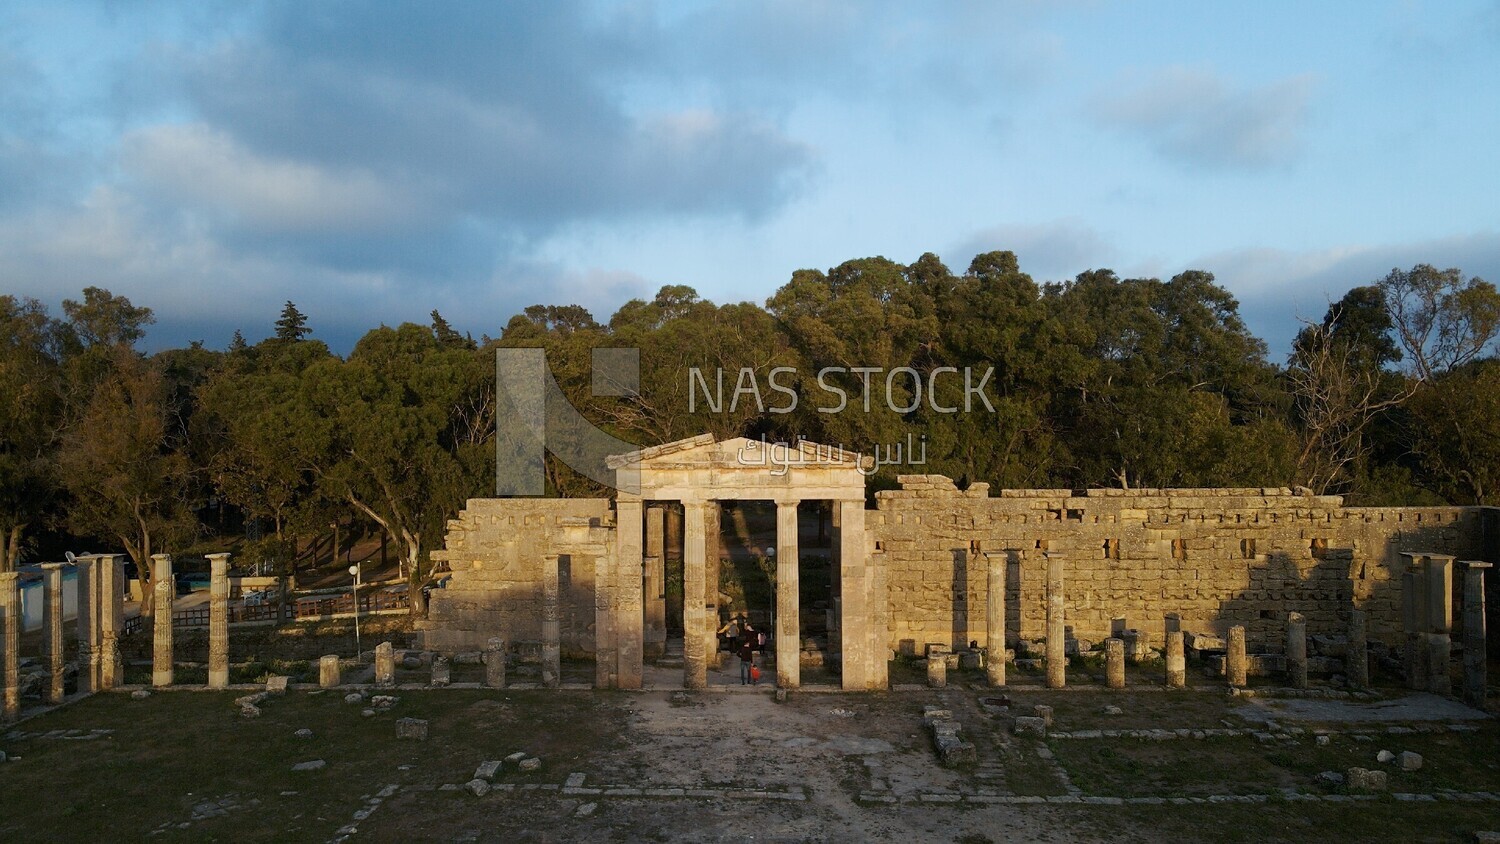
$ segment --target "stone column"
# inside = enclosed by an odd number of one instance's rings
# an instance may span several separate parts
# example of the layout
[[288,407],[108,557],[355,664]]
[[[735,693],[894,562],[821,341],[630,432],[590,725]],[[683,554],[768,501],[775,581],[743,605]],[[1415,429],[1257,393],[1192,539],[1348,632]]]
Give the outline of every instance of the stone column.
[[[841,686],[847,690],[867,690],[877,687],[873,663],[884,658],[884,648],[876,649],[872,641],[874,602],[879,601],[870,593],[874,584],[869,568],[865,544],[865,513],[863,500],[842,500],[832,502],[833,511],[839,515],[835,546],[837,560],[839,597],[838,602],[841,657]],[[791,509],[794,529],[796,510],[794,505]]]
[[777,521],[776,605],[777,609],[776,648],[777,683],[780,688],[793,689],[800,687],[800,655],[801,649],[800,626],[798,527],[797,501],[776,501]]
[[97,634],[98,596],[95,562],[93,555],[85,555],[75,558],[76,576],[75,586],[77,598],[76,603],[77,645],[78,649],[77,664],[77,683],[79,692],[87,694],[98,690],[99,657],[96,645]]
[[1449,633],[1428,633],[1426,637],[1428,656],[1428,692],[1439,695],[1448,695],[1452,693],[1450,660],[1451,654],[1451,638]]
[[944,688],[946,684],[946,652],[936,651],[929,653],[927,659],[927,674],[929,687],[936,688]]
[[1350,615],[1350,621],[1348,631],[1348,642],[1345,663],[1345,670],[1347,681],[1350,687],[1357,690],[1367,689],[1369,684],[1367,637],[1367,618],[1364,610],[1352,609]]
[[618,555],[616,563],[615,595],[617,606],[615,631],[618,663],[616,668],[615,687],[623,689],[641,689],[643,681],[645,623],[643,601],[644,579],[643,565],[642,502],[618,500],[617,543]]
[[867,598],[866,615],[868,620],[866,640],[869,651],[869,674],[867,678],[868,688],[875,690],[886,690],[889,686],[890,629],[886,563],[887,559],[885,553],[867,554],[866,577],[866,590]]
[[1304,616],[1300,613],[1292,612],[1287,614],[1286,641],[1286,666],[1290,685],[1295,688],[1306,688],[1308,684],[1306,625]]
[[1066,655],[1065,650],[1066,633],[1064,612],[1063,575],[1063,560],[1061,555],[1043,552],[1047,567],[1045,592],[1046,598],[1046,641],[1045,652],[1046,672],[1045,685],[1049,688],[1063,688],[1065,684]]
[[1109,689],[1123,689],[1125,685],[1125,643],[1123,639],[1115,638],[1110,638],[1105,640],[1106,672],[1106,684]]
[[594,559],[595,669],[595,688],[611,688],[615,686],[619,657],[617,646],[617,617],[615,612],[617,556],[608,553]]
[[542,580],[542,612],[541,633],[542,637],[541,654],[542,658],[541,673],[543,686],[547,688],[558,688],[560,684],[560,617],[559,594],[559,556],[555,554],[543,555]]
[[486,685],[491,688],[500,689],[506,688],[506,661],[507,649],[505,641],[497,637],[489,639],[482,656],[486,670]]
[[1492,566],[1489,562],[1467,561],[1462,564],[1464,568],[1463,617],[1463,696],[1465,701],[1476,708],[1483,709],[1486,701],[1487,663],[1487,650],[1484,581],[1484,570]]
[[389,687],[395,685],[395,666],[394,649],[392,643],[388,641],[377,645],[374,652],[374,679],[377,687]]
[[704,592],[702,623],[702,632],[707,664],[716,668],[720,665],[717,631],[722,622],[719,614],[720,558],[720,541],[722,530],[722,505],[717,501],[711,501],[705,507]]
[[1184,688],[1186,671],[1185,663],[1184,634],[1179,628],[1166,632],[1166,654],[1165,658],[1166,676],[1166,685],[1170,688]]
[[665,507],[659,503],[646,509],[645,548],[645,578],[644,601],[645,629],[644,638],[655,655],[661,655],[666,639],[665,565]]
[[1226,656],[1225,665],[1226,677],[1228,685],[1235,688],[1244,688],[1247,684],[1246,629],[1241,625],[1234,625],[1229,628],[1226,640]]
[[19,573],[14,571],[0,572],[0,685],[3,689],[3,716],[6,721],[14,720],[20,712],[19,666],[19,641],[21,632],[19,590]]
[[124,618],[124,592],[123,555],[103,554],[97,557],[96,568],[99,584],[99,688],[108,690],[124,683],[123,664],[119,648],[119,639],[122,631]]
[[1426,582],[1427,624],[1429,633],[1427,637],[1428,663],[1428,690],[1435,694],[1446,695],[1451,694],[1452,689],[1450,664],[1453,596],[1453,567],[1454,560],[1452,556],[1429,554],[1427,558]]
[[168,554],[152,555],[154,580],[152,584],[154,606],[153,631],[153,663],[152,684],[157,687],[170,686],[174,681],[173,609],[175,596],[175,584],[172,559]]
[[706,557],[706,504],[702,502],[684,502],[683,527],[683,559],[684,581],[683,614],[684,638],[684,688],[697,690],[707,688],[707,657],[703,635],[706,579],[705,565]]
[[229,665],[229,635],[228,602],[229,591],[228,566],[230,554],[226,553],[207,554],[211,570],[209,616],[208,687],[214,689],[222,689],[228,687]]
[[983,556],[986,563],[987,575],[986,639],[987,655],[985,663],[987,680],[991,687],[1002,687],[1006,685],[1006,579],[1008,558],[1005,553],[985,552]]
[[329,689],[338,687],[341,683],[341,672],[340,659],[337,654],[329,654],[321,657],[319,661],[319,684],[321,688]]
[[1402,575],[1402,613],[1405,641],[1403,657],[1408,689],[1425,690],[1428,685],[1428,651],[1426,643],[1428,597],[1426,593],[1425,568],[1425,559],[1423,555],[1403,552],[1401,556],[1407,563]]
[[62,571],[63,563],[44,563],[41,567],[44,572],[44,592],[43,651],[48,658],[49,682],[44,691],[45,700],[50,703],[60,703],[65,696],[64,677],[64,663]]

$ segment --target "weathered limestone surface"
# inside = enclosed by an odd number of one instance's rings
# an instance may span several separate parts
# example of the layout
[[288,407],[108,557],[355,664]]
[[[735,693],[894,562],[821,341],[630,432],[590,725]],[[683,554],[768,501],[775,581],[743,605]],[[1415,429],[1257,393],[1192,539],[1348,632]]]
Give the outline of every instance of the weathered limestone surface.
[[1440,695],[1447,695],[1452,692],[1451,675],[1451,636],[1447,633],[1430,633],[1426,635],[1428,654],[1428,691]]
[[1123,689],[1125,685],[1125,643],[1122,639],[1114,638],[1105,639],[1106,673],[1106,687],[1113,689]]
[[154,580],[153,585],[153,664],[152,685],[159,687],[172,685],[174,678],[173,612],[175,593],[175,582],[171,557],[164,554],[152,555]]
[[1492,563],[1477,561],[1467,561],[1462,564],[1464,568],[1463,617],[1463,696],[1466,702],[1477,708],[1483,708],[1485,703],[1487,675],[1487,651],[1485,585],[1485,570],[1491,567]]
[[559,557],[555,554],[548,554],[543,556],[541,633],[542,683],[546,688],[557,688],[561,681],[560,656],[560,578]]
[[1302,615],[1296,612],[1287,614],[1286,638],[1286,659],[1288,676],[1290,685],[1295,688],[1306,688],[1308,683],[1308,669],[1306,621]]
[[380,687],[388,687],[395,684],[395,663],[394,648],[391,642],[387,641],[376,645],[374,656],[374,676],[375,684]]
[[3,714],[5,721],[13,720],[19,714],[20,706],[19,671],[19,650],[20,630],[19,573],[14,571],[0,572],[0,686],[3,690]]
[[1066,654],[1066,638],[1063,561],[1059,554],[1045,554],[1047,564],[1046,575],[1046,674],[1045,683],[1048,688],[1062,688],[1065,684]]
[[100,554],[95,561],[99,584],[99,611],[98,615],[99,639],[99,688],[111,689],[123,683],[123,662],[119,648],[119,639],[122,634],[124,618],[124,588],[123,555],[113,554]]
[[1170,688],[1184,688],[1186,683],[1186,668],[1184,642],[1184,633],[1179,630],[1169,630],[1166,634],[1166,650],[1165,659],[1166,685]]
[[76,582],[77,668],[78,691],[87,694],[97,690],[99,679],[99,658],[97,642],[98,618],[98,585],[95,572],[95,559],[89,554],[76,558]]
[[506,669],[507,647],[504,640],[497,637],[489,640],[482,657],[486,670],[486,685],[491,688],[502,689],[506,687]]
[[801,648],[800,625],[799,549],[797,532],[798,518],[796,501],[777,501],[776,506],[777,519],[776,602],[776,639],[775,643],[777,682],[779,688],[794,689],[800,687],[800,656]]
[[715,506],[697,502],[684,502],[684,509],[684,687],[690,689],[703,689],[707,687],[707,654],[703,631],[708,622],[705,611],[706,574],[704,567],[706,563],[708,535],[706,530],[707,506]]
[[986,673],[990,687],[1002,687],[1006,685],[1005,586],[1008,557],[1005,553],[988,552],[983,555],[986,563],[987,573],[986,625],[985,630],[987,646]]
[[227,552],[206,555],[210,563],[209,644],[207,685],[211,688],[222,689],[227,687],[229,674],[229,641],[228,602],[229,592],[228,565],[230,556]]
[[341,683],[341,676],[340,657],[336,654],[329,654],[321,657],[319,661],[319,684],[321,688],[329,689],[338,687]]
[[1247,685],[1247,671],[1246,632],[1244,626],[1236,625],[1229,628],[1226,645],[1226,680],[1231,687],[1242,688]]
[[1345,674],[1350,687],[1357,690],[1367,689],[1369,685],[1368,652],[1367,643],[1367,614],[1362,610],[1351,610],[1350,617],[1347,649],[1345,659]]
[[1110,619],[1124,615],[1153,642],[1162,642],[1166,613],[1178,614],[1182,631],[1223,635],[1231,625],[1241,625],[1255,651],[1280,651],[1283,639],[1282,612],[1302,612],[1312,633],[1343,633],[1350,604],[1368,613],[1370,638],[1394,647],[1401,644],[1401,551],[1484,558],[1479,507],[1346,508],[1338,496],[1304,495],[1280,488],[1085,490],[991,490],[981,483],[961,491],[942,476],[902,477],[902,488],[875,493],[877,509],[868,514],[869,534],[886,556],[890,611],[889,648],[905,640],[987,644],[987,569],[963,564],[963,556],[975,541],[988,552],[1010,551],[1018,564],[1007,586],[1008,603],[1019,611],[1006,620],[1011,639],[1039,640],[1045,636],[1045,551],[1062,552],[1068,560],[1069,582],[1065,612],[1076,636],[1099,642],[1111,635]]
[[43,652],[48,658],[49,681],[44,691],[44,699],[51,704],[61,702],[64,697],[64,660],[62,572],[63,563],[44,563],[41,567],[44,573]]

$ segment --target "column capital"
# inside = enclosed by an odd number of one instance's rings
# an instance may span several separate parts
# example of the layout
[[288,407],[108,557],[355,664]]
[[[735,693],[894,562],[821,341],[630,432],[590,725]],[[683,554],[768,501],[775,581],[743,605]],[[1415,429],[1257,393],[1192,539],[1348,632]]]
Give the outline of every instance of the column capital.
[[19,572],[15,571],[7,571],[3,572],[0,572],[0,582],[12,582],[18,580],[19,576]]
[[150,554],[151,559],[157,561],[166,561],[170,562],[172,559],[172,555],[164,553]]
[[1455,555],[1429,553],[1424,555],[1429,560],[1435,562],[1446,562],[1451,563],[1456,559]]
[[43,570],[49,572],[61,570],[67,563],[51,562],[40,563],[40,566]]
[[800,505],[802,498],[775,497],[774,502],[778,508],[791,507],[795,508]]
[[112,553],[107,552],[90,555],[102,561],[111,562],[118,560],[126,556],[125,554],[119,553]]
[[223,559],[227,560],[233,555],[229,552],[218,552],[216,553],[206,554],[205,557],[210,560]]
[[1459,564],[1462,565],[1471,570],[1479,570],[1493,567],[1492,563],[1484,561],[1472,560],[1467,561],[1459,561]]

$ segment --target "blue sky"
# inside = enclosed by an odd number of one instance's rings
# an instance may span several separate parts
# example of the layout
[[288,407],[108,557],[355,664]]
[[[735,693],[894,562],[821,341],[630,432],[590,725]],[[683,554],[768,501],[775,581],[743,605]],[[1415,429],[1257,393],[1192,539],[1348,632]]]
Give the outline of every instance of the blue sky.
[[1188,268],[1207,269],[1240,299],[1245,318],[1281,361],[1300,317],[1315,318],[1347,289],[1424,261],[1500,282],[1500,2],[1283,3],[959,2],[425,3],[11,3],[0,6],[0,292],[34,296],[54,307],[89,284],[107,287],[157,311],[150,347],[200,340],[222,348],[237,327],[252,341],[268,334],[284,300],[295,300],[319,336],[341,351],[375,324],[421,321],[436,307],[460,330],[497,335],[510,316],[531,303],[581,303],[604,321],[624,300],[687,283],[713,301],[765,300],[797,270],[878,254],[906,263],[931,250],[960,272],[977,252],[1011,248],[1037,281],[1063,280],[1091,267],[1164,278]]

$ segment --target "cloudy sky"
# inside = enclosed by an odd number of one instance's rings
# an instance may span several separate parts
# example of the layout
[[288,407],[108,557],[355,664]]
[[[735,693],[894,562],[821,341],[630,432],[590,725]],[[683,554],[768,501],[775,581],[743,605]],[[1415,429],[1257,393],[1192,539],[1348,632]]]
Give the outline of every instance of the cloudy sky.
[[1127,276],[1169,276],[1188,268],[1207,269],[1240,298],[1243,313],[1280,361],[1298,316],[1315,317],[1348,288],[1422,261],[1500,279],[1500,2],[1069,2],[837,3],[812,0],[579,3],[74,3],[13,1],[0,5],[0,292],[34,296],[54,307],[89,284],[107,287],[157,311],[149,347],[267,336],[284,300],[295,300],[321,338],[343,351],[367,328],[444,313],[460,330],[497,335],[511,314],[532,303],[582,303],[603,321],[623,300],[686,283],[714,301],[765,300],[797,270],[878,254],[906,263],[931,250],[960,272],[976,252],[1010,248],[1039,282],[1105,266]]

